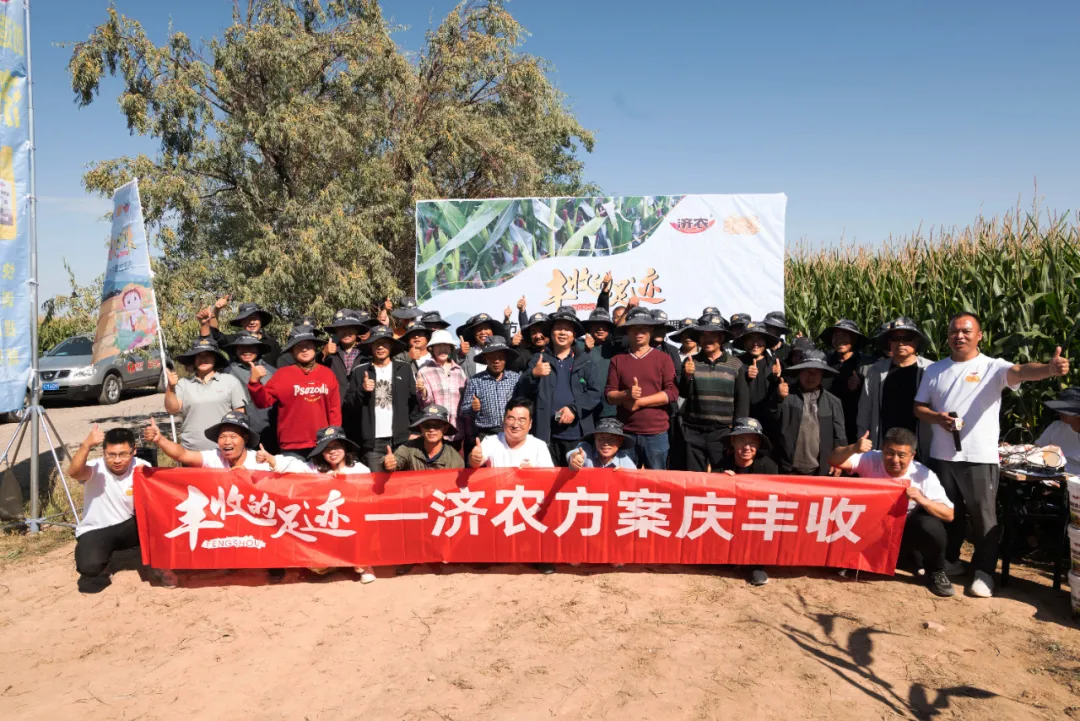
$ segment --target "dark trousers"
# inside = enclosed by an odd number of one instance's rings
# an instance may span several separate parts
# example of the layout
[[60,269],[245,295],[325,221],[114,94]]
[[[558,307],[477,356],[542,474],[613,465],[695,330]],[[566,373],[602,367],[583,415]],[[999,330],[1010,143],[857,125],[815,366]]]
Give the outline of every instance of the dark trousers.
[[913,559],[916,566],[923,568],[930,574],[944,569],[947,538],[946,526],[944,522],[919,508],[907,517],[903,533],[899,557]]
[[996,568],[1002,529],[997,522],[996,499],[999,482],[999,465],[992,464],[945,461],[937,460],[937,473],[947,495],[954,505],[955,520],[947,525],[946,560],[957,562],[965,536],[967,518],[970,517],[974,550],[971,566],[975,569],[992,575]]
[[555,467],[568,467],[567,455],[581,444],[581,439],[569,440],[556,438],[552,438],[548,444],[553,463]]
[[107,569],[113,552],[139,547],[139,539],[136,519],[133,517],[115,525],[84,532],[77,537],[75,552],[76,569],[82,578],[100,580],[107,580]]
[[622,448],[630,457],[635,464],[642,464],[646,469],[657,470],[666,470],[669,447],[669,440],[667,432],[650,435],[626,433]]
[[363,455],[363,462],[369,469],[372,473],[379,473],[385,471],[383,460],[386,455],[386,449],[388,445],[393,449],[392,438],[376,438],[372,450],[365,451]]
[[720,428],[709,429],[698,426],[693,426],[683,423],[681,427],[680,433],[683,444],[682,453],[686,471],[701,472],[707,472],[709,467],[718,468],[722,461],[725,450],[724,443],[722,439],[726,429]]

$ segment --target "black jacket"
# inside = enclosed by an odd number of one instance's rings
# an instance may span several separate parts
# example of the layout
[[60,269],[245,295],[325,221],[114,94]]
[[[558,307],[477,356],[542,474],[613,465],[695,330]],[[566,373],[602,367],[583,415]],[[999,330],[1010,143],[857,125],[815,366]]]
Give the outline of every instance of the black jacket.
[[[380,450],[375,447],[375,416],[376,392],[369,393],[363,390],[363,383],[367,373],[375,378],[375,370],[371,363],[355,365],[349,381],[349,387],[343,408],[343,416],[346,420],[346,424],[358,428],[357,441],[365,452]],[[392,360],[392,445],[396,446],[407,441],[410,434],[409,426],[419,418],[420,414],[415,385],[408,364]],[[352,438],[350,430],[347,426],[346,433]]]
[[[281,347],[274,337],[267,332],[262,332],[261,340],[271,348],[260,357],[263,362],[276,368],[284,367],[279,362],[281,354]],[[232,349],[226,349],[225,346],[233,341],[238,334],[225,335],[217,328],[210,326],[211,336],[218,346],[228,353],[232,362],[238,359]],[[285,365],[291,365],[292,361],[290,357],[289,363]]]
[[[756,378],[751,379],[747,373],[746,377],[748,390],[750,417],[757,419],[763,423],[767,423],[769,402],[774,393],[779,381],[772,373],[772,364],[768,358],[764,356],[756,362],[758,373]],[[744,354],[741,359],[744,365],[744,372],[749,371],[752,358],[749,354]]]
[[[596,369],[589,354],[579,352],[572,347],[571,353],[573,358],[570,381],[574,402],[571,409],[580,425],[583,437],[594,431],[594,412],[600,404],[603,385],[596,377]],[[549,376],[537,377],[531,374],[538,361],[535,354],[522,373],[515,390],[515,395],[534,399],[535,407],[532,434],[545,442],[550,442],[553,430],[555,413],[559,408],[554,407],[556,373],[554,368]],[[545,350],[542,355],[544,360],[554,366],[556,357]]]
[[[322,365],[327,366],[334,374],[338,382],[342,402],[343,410],[345,400],[350,384],[350,374],[346,374],[346,368],[342,350],[340,346],[335,354],[325,357],[320,356],[319,361]],[[371,360],[370,356],[360,352],[354,362],[353,367],[354,370],[359,367],[366,364],[370,364]]]
[[[786,398],[781,399],[778,394],[773,396],[769,406],[772,437],[773,455],[781,473],[791,473],[803,410],[803,392],[794,385]],[[820,435],[818,475],[827,475],[830,470],[829,456],[834,449],[848,443],[842,406],[838,398],[823,388],[818,401],[818,411]]]

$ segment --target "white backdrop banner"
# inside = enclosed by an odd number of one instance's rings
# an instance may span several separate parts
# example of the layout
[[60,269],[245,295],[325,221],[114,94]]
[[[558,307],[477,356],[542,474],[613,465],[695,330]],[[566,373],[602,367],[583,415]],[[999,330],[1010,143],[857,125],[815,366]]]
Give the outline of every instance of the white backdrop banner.
[[418,201],[416,211],[417,246],[416,279],[417,302],[425,309],[437,309],[454,325],[481,311],[497,316],[525,295],[528,312],[552,312],[561,305],[573,305],[584,319],[594,307],[604,274],[612,272],[611,309],[636,296],[644,307],[663,309],[671,319],[699,316],[704,306],[715,305],[727,316],[742,311],[759,320],[769,311],[784,309],[784,264],[786,195],[780,194],[756,195],[698,195],[607,198],[539,198]]

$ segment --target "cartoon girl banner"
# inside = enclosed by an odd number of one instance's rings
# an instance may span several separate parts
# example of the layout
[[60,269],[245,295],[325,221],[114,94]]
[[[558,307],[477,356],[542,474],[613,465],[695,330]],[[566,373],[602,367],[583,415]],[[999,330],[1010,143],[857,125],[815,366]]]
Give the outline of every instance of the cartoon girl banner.
[[151,345],[159,335],[158,317],[152,284],[146,233],[143,220],[137,179],[117,189],[114,193],[114,206],[106,269],[93,352],[93,363]]

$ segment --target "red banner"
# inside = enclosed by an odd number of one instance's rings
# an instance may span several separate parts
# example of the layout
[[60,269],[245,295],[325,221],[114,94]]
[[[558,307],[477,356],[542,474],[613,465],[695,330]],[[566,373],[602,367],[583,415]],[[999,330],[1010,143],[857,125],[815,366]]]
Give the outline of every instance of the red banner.
[[893,574],[908,506],[904,481],[857,478],[742,476],[666,471],[591,469],[490,469],[340,476],[275,474],[261,472],[139,468],[135,474],[134,497],[144,562],[160,569],[182,569],[376,566],[432,562],[501,562],[703,564],[830,566]]

